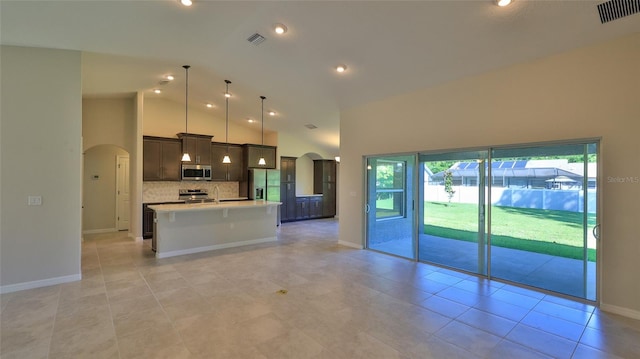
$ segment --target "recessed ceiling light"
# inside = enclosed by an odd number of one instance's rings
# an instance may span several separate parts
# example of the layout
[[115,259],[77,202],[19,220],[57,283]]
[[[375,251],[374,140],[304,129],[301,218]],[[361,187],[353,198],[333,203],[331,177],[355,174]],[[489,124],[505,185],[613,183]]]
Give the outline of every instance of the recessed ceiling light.
[[154,89],[153,92],[157,94],[160,94],[161,92],[161,90],[159,89]]
[[275,116],[276,112],[274,111],[269,111],[268,115],[269,114],[271,116]]
[[249,118],[248,117],[248,122],[251,123],[255,122],[253,119]]
[[166,78],[166,80],[170,81],[174,80],[174,76],[170,75],[168,75],[164,78]]
[[347,68],[347,66],[345,65],[340,65],[336,66],[336,71],[340,73],[345,72]]
[[504,7],[510,5],[512,2],[512,0],[495,0],[496,5],[502,7]]
[[188,6],[186,7],[193,5],[193,1],[191,0],[180,0],[180,3],[184,6]]
[[287,32],[287,30],[288,30],[286,26],[282,24],[275,24],[274,26],[274,30],[277,34],[281,35]]
[[227,98],[233,97],[232,96],[230,93],[226,92],[225,91],[224,96]]
[[207,103],[206,106],[208,108],[212,108],[213,106],[213,104],[209,103]]

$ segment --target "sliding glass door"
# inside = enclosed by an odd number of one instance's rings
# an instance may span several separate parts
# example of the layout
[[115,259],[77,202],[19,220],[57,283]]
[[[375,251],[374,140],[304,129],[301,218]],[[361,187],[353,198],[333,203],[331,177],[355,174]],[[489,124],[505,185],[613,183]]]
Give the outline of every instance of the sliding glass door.
[[419,247],[418,260],[434,263],[480,274],[487,274],[487,246],[485,204],[485,182],[488,151],[473,151],[420,155],[420,196],[418,206],[421,210],[419,228]]
[[368,157],[365,162],[367,187],[366,210],[366,246],[370,249],[504,280],[593,301],[597,300],[597,183],[598,142],[585,142],[515,147],[488,148],[484,150],[426,153],[414,155]]
[[596,240],[593,234],[596,220],[597,144],[593,143],[574,144],[498,149],[492,150],[491,177],[491,276],[585,299],[596,300]]
[[415,259],[414,232],[414,210],[413,201],[415,189],[414,183],[415,163],[415,156],[389,156],[368,158],[366,162],[367,192],[366,210],[367,214],[367,248],[403,257]]

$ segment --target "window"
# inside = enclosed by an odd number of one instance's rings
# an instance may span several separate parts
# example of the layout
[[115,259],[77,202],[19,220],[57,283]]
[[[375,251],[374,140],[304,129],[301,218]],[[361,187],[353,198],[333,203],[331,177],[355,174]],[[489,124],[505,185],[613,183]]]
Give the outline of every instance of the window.
[[382,160],[378,160],[376,166],[376,219],[404,218],[406,211],[406,195],[405,191],[406,161]]

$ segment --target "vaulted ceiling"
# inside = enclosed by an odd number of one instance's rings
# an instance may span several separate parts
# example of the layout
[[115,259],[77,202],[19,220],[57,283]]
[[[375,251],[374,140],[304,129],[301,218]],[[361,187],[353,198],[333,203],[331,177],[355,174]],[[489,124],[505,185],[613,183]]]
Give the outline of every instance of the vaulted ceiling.
[[[83,96],[120,96],[142,91],[149,97],[161,97],[184,102],[184,64],[191,64],[189,102],[193,106],[216,105],[211,110],[214,116],[224,117],[224,79],[232,80],[230,120],[246,123],[247,118],[260,119],[260,95],[266,95],[265,110],[276,110],[276,117],[265,116],[265,128],[290,133],[333,152],[338,152],[340,111],[361,104],[539,58],[640,31],[640,13],[601,25],[596,6],[601,1],[534,1],[516,0],[508,7],[500,8],[491,0],[387,1],[195,1],[192,7],[184,7],[176,0],[138,1],[13,1],[1,0],[0,5],[0,39],[2,44],[77,50],[83,51]],[[257,32],[267,39],[257,46],[246,38]],[[277,36],[272,29],[275,23],[286,24],[288,32]],[[163,77],[170,73],[177,79],[162,86]],[[334,68],[341,63],[347,66],[346,72],[337,73]],[[308,130],[305,124],[315,124],[318,129]],[[155,88],[163,89],[161,94],[152,93]]]

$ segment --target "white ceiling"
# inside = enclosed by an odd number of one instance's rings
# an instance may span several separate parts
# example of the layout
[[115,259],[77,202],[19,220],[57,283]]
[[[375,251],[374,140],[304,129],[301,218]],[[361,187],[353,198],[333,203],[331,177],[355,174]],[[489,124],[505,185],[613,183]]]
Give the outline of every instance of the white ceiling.
[[[184,103],[184,64],[190,64],[189,104],[201,106],[210,101],[218,107],[210,111],[224,117],[224,79],[231,80],[230,120],[246,122],[247,117],[260,119],[260,95],[266,96],[265,110],[275,110],[279,114],[272,118],[265,116],[265,128],[289,133],[336,153],[339,147],[339,112],[346,108],[468,76],[531,60],[640,31],[640,13],[605,24],[600,23],[596,6],[601,1],[516,1],[508,8],[498,8],[492,0],[392,1],[195,1],[193,7],[185,8],[175,0],[135,1],[2,1],[0,5],[0,39],[2,44],[78,50],[83,51],[83,96],[118,96],[144,90],[147,96],[160,96]],[[277,36],[272,30],[274,23],[283,23],[290,29],[284,36]],[[246,40],[256,31],[267,38],[257,47]],[[165,74],[175,74],[176,80],[165,86],[157,85]],[[333,71],[337,64],[347,64],[348,70],[341,75]],[[152,94],[151,90],[158,87],[164,89],[161,95]],[[303,125],[313,123],[319,128],[309,131]]]

